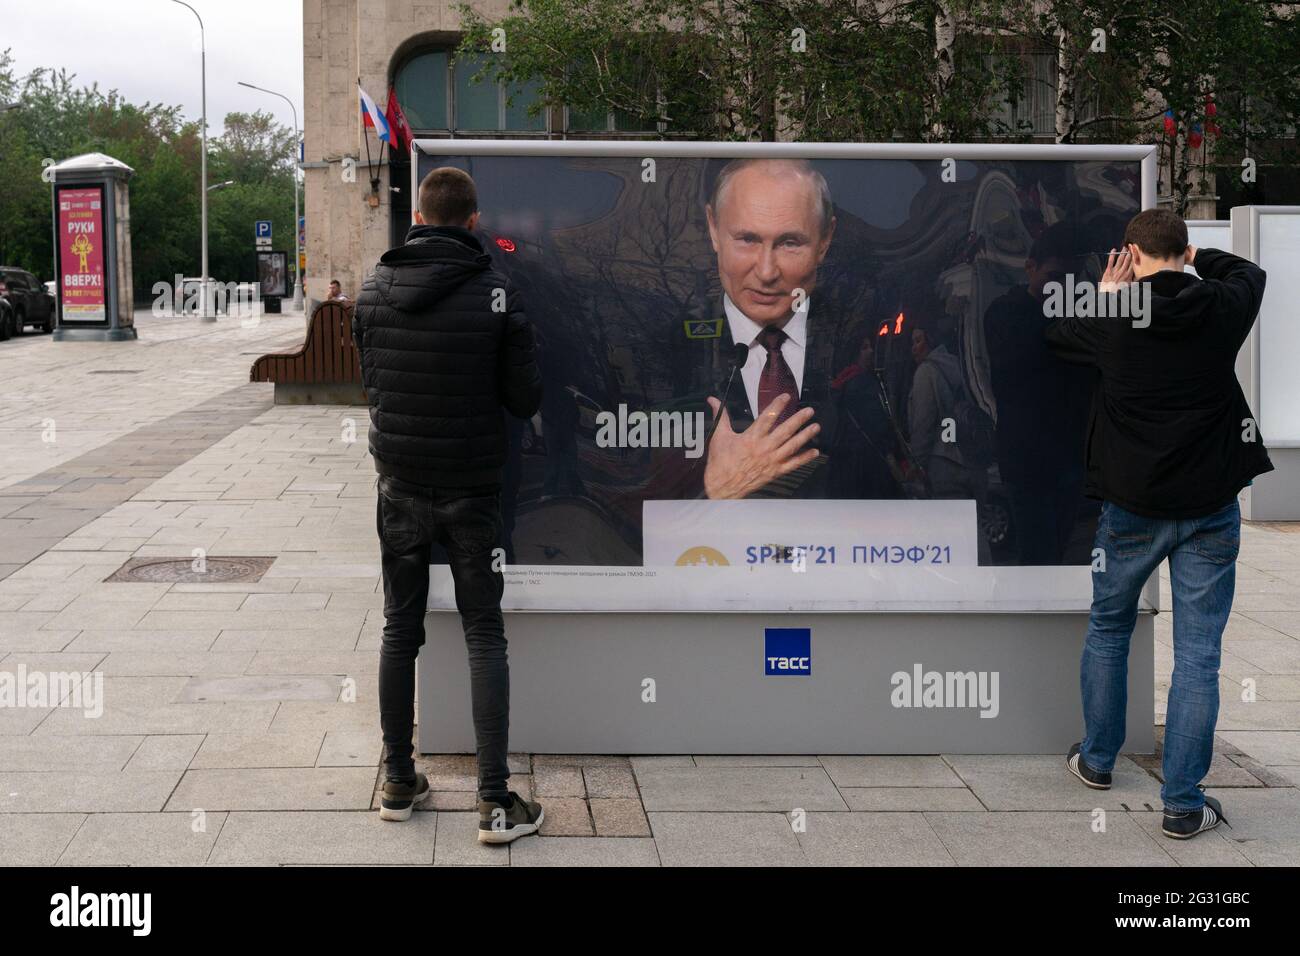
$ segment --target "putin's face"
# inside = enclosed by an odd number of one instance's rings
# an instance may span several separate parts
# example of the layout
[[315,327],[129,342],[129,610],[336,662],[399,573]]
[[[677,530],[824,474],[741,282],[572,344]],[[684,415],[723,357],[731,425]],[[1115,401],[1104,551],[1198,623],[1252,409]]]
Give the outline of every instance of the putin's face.
[[811,294],[818,267],[825,257],[834,229],[834,218],[824,227],[820,220],[820,197],[812,179],[774,161],[773,165],[758,162],[736,172],[717,199],[717,208],[707,208],[708,224],[723,290],[745,315],[762,326],[781,324],[792,314],[796,289]]

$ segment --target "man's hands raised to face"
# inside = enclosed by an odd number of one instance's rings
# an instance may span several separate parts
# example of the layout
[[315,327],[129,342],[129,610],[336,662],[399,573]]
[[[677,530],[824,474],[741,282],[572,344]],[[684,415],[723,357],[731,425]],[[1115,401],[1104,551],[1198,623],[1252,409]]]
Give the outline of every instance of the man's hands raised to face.
[[1098,287],[1098,291],[1104,293],[1111,293],[1119,291],[1121,287],[1135,281],[1132,254],[1127,250],[1116,250],[1112,249],[1108,257],[1107,265]]
[[733,432],[728,413],[719,400],[713,397],[706,399],[716,418],[721,417],[708,449],[704,480],[705,493],[709,499],[734,499],[743,498],[774,480],[790,473],[816,458],[819,454],[816,448],[801,450],[821,430],[818,424],[807,424],[813,415],[813,408],[803,408],[779,425],[775,424],[782,409],[788,404],[790,396],[783,394],[776,397],[745,432]]

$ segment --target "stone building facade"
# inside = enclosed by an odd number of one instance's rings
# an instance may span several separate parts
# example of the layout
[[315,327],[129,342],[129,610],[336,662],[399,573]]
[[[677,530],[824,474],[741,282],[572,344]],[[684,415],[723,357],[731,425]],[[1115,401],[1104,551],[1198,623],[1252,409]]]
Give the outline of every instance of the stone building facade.
[[[454,65],[450,55],[460,38],[456,0],[304,0],[304,159],[306,238],[306,296],[317,301],[325,296],[329,281],[337,277],[347,295],[354,296],[379,256],[403,235],[410,221],[409,166],[401,156],[391,165],[387,148],[374,171],[379,184],[373,191],[367,155],[373,163],[380,158],[380,143],[361,119],[357,87],[358,80],[383,110],[391,82],[399,85],[399,99],[417,136],[545,136],[561,117],[527,118],[522,106],[508,110],[505,119],[492,123],[490,98],[501,93],[465,82],[470,71]],[[488,18],[506,15],[510,0],[473,0],[472,7]]]

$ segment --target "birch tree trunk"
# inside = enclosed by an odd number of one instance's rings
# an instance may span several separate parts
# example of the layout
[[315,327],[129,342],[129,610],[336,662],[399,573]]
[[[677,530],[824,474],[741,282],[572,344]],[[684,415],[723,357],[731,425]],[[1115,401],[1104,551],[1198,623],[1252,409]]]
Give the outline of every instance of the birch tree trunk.
[[1058,21],[1055,31],[1055,38],[1057,46],[1057,60],[1055,100],[1055,142],[1059,144],[1072,141],[1076,119],[1076,99],[1077,75],[1075,67],[1075,57],[1069,46],[1071,38],[1065,26]]
[[950,138],[947,124],[943,117],[948,91],[955,74],[954,48],[957,29],[956,18],[949,3],[940,1],[937,5],[934,22],[935,33],[933,101],[930,129],[930,141],[943,142]]

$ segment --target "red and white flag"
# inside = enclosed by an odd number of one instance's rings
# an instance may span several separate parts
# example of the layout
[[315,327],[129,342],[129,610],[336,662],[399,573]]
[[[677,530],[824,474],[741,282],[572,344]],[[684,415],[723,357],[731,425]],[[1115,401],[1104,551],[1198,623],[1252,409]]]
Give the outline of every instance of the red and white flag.
[[393,141],[391,145],[396,145],[404,151],[409,151],[413,138],[411,129],[397,99],[394,88],[390,86],[388,94],[386,113],[386,118],[393,135]]

